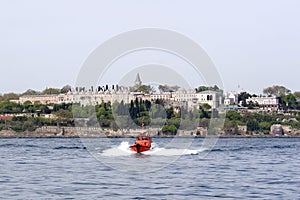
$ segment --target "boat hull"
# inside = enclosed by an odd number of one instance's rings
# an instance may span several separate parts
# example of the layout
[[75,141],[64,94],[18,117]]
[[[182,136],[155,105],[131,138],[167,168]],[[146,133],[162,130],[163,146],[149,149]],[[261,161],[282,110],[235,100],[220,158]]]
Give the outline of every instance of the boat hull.
[[133,144],[135,145],[132,145],[131,144],[130,149],[138,153],[145,152],[145,151],[149,151],[151,148],[151,146],[145,146],[139,145]]
[[139,153],[150,150],[151,146],[151,138],[149,134],[138,134],[136,137],[136,139],[135,144],[131,145],[130,148],[131,150],[136,152]]

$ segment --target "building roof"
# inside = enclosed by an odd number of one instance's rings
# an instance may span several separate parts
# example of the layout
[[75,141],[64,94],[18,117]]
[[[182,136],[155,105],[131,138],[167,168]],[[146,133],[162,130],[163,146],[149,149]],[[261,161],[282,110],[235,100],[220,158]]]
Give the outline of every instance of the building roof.
[[204,94],[208,94],[217,93],[221,93],[221,92],[210,90],[206,90],[204,91],[199,92],[197,93]]
[[0,115],[0,120],[12,120],[13,118],[13,116],[10,116]]

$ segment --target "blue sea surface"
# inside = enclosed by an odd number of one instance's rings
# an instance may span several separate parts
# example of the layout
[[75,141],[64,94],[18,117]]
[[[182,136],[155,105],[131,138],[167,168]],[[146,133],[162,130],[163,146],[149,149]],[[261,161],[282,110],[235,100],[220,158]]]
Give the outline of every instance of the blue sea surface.
[[[0,199],[300,199],[300,138],[220,138],[212,150],[204,157],[194,153],[182,155],[167,165],[151,172],[140,171],[135,173],[119,170],[95,156],[84,144],[80,138],[46,138],[42,139],[32,138],[12,138],[10,139],[0,139]],[[105,158],[120,161],[120,170],[122,166],[133,161],[143,161],[149,164],[164,157],[173,155],[154,155],[143,156],[123,155]],[[204,139],[196,138],[188,149],[197,149]],[[116,147],[126,140],[122,138],[108,139],[112,145]],[[172,139],[162,138],[153,138],[159,147]],[[99,143],[98,150],[100,154],[108,148]]]

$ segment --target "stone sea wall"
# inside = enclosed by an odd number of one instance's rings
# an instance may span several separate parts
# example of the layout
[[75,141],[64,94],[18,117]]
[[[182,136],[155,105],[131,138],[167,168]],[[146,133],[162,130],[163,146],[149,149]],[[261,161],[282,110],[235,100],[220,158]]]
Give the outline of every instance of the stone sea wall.
[[[46,126],[38,128],[34,131],[30,131],[18,132],[11,130],[13,129],[5,130],[1,130],[0,133],[0,138],[19,137],[38,137],[36,138],[43,137],[88,137],[135,137],[136,134],[146,132],[146,130],[130,130],[132,129],[126,130],[121,130],[115,131],[111,130],[107,130],[97,127],[65,127],[49,126]],[[158,133],[159,129],[147,129],[147,133],[149,133],[153,136],[159,135]]]
[[[10,129],[8,130],[0,130],[0,138],[19,137],[34,137],[38,138],[43,137],[60,137],[64,138],[73,137],[135,137],[136,134],[145,132],[149,133],[152,137],[172,137],[172,134],[162,134],[161,130],[157,128],[143,129],[136,130],[130,129],[114,131],[108,129],[106,130],[99,127],[65,127],[49,126],[45,126],[36,129],[35,131],[31,131],[17,132]],[[281,126],[275,125],[271,129],[270,133],[266,134],[258,132],[248,132],[244,130],[240,130],[238,134],[234,134],[230,132],[220,131],[218,136],[225,137],[237,137],[235,136],[244,137],[266,137],[281,136],[300,137],[300,130],[294,129],[288,126]],[[178,130],[176,137],[205,137],[208,131],[207,128],[199,127],[195,130]]]

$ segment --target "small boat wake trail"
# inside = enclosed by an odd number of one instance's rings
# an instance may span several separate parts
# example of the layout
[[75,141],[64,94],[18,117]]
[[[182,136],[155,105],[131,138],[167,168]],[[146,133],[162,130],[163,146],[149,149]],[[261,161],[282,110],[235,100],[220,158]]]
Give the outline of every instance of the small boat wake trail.
[[[200,153],[201,152],[207,151],[207,149],[201,148],[203,149],[198,149],[194,150],[190,149],[186,149],[168,148],[160,148],[156,143],[152,143],[152,146],[150,150],[148,151],[143,152],[141,153],[145,155],[162,156],[171,156],[190,155],[196,155]],[[133,155],[137,153],[133,151],[129,148],[130,146],[129,142],[123,141],[119,146],[107,149],[100,153],[101,156],[113,157],[118,156],[124,156]]]

